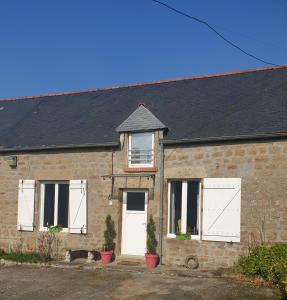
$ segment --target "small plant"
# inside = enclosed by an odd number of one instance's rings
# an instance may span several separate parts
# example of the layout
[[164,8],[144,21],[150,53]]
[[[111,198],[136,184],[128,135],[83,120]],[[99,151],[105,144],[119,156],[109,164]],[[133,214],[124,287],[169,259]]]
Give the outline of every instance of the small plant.
[[238,263],[235,267],[235,270],[245,275],[250,276],[258,276],[267,281],[271,282],[279,287],[282,292],[283,296],[287,298],[287,244],[275,244],[270,246],[266,245],[262,245],[254,248],[248,256],[241,257]]
[[14,252],[6,253],[3,251],[1,251],[0,254],[0,259],[3,259],[17,262],[26,263],[35,263],[44,262],[44,260],[42,256],[40,254],[36,253],[18,253]]
[[62,231],[62,227],[60,225],[56,225],[54,226],[49,226],[48,228],[48,232],[54,233],[58,233]]
[[38,246],[39,254],[46,260],[51,260],[52,257],[53,247],[52,248],[55,238],[55,234],[51,232],[42,232],[38,238]]
[[150,215],[149,220],[147,226],[147,253],[150,254],[156,254],[157,241],[155,236],[156,228],[155,223],[153,219],[152,215]]
[[23,250],[24,240],[22,236],[20,236],[20,237],[16,242],[14,249],[14,251],[12,252],[18,253],[19,253],[19,254],[23,252]]
[[182,234],[184,233],[180,233],[176,235],[176,239],[179,240],[190,240],[191,238],[191,234],[190,233]]
[[104,242],[103,249],[105,251],[109,251],[114,250],[115,246],[114,240],[116,236],[116,234],[114,222],[111,217],[110,215],[107,215],[105,222],[106,226],[106,230],[104,232],[105,244]]

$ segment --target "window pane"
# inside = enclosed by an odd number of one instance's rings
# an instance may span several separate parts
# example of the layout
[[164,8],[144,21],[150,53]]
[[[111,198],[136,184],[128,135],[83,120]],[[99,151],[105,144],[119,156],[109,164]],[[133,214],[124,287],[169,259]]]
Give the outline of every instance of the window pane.
[[127,205],[126,210],[140,211],[144,211],[145,209],[145,192],[127,192]]
[[197,181],[188,181],[187,200],[187,232],[192,234],[194,235],[198,235],[198,210],[199,202],[198,204],[199,198],[199,182]]
[[182,196],[182,182],[180,181],[173,181],[172,183],[171,181],[170,210],[170,217],[169,215],[170,220],[170,224],[169,233],[173,233],[173,234],[182,232],[181,231],[181,216]]
[[147,133],[142,133],[132,134],[131,137],[131,149],[134,150],[151,150],[152,148],[152,133],[150,132],[145,132]]
[[44,211],[43,226],[46,227],[51,226],[49,225],[54,225],[54,217],[55,197],[55,185],[53,184],[45,184],[44,203]]
[[131,134],[131,143],[130,156],[129,158],[132,164],[151,164],[153,160],[152,138],[152,134],[151,132],[147,132],[145,133],[141,133]]
[[68,228],[68,217],[69,197],[69,184],[59,184],[58,187],[58,225],[64,228]]

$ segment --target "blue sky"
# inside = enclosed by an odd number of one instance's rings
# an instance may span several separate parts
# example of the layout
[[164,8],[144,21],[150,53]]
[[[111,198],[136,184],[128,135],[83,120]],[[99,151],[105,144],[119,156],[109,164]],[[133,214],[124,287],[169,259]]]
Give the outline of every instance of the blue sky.
[[[103,1],[87,0],[83,1],[77,0],[10,0],[0,2],[0,98],[89,89],[125,84],[185,77],[202,74],[219,73],[267,66],[248,57],[228,45],[205,27],[173,13],[149,0],[107,0]],[[162,0],[167,3],[207,21],[232,41],[238,44],[244,49],[261,58],[279,64],[287,64],[287,0],[243,0],[239,1],[221,0],[216,1],[212,0]]]

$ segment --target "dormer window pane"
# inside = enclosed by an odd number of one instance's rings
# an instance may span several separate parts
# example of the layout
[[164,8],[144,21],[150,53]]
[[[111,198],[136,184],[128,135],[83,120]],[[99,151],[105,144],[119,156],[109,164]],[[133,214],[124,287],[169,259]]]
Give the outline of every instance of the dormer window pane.
[[129,158],[129,164],[132,165],[150,166],[153,165],[153,133],[151,132],[147,132],[145,133],[139,133],[131,134],[130,137]]

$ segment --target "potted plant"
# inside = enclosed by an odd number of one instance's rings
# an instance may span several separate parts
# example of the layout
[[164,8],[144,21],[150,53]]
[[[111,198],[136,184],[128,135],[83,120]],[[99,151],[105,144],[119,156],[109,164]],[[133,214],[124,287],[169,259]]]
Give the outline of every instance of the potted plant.
[[155,236],[156,228],[152,215],[151,214],[147,225],[147,252],[145,255],[146,260],[146,264],[148,268],[155,268],[158,262],[159,257],[157,253],[156,254],[157,241]]
[[113,254],[114,246],[115,246],[114,241],[113,241],[116,236],[115,228],[114,223],[110,215],[107,215],[105,222],[106,226],[106,230],[104,232],[105,243],[104,243],[102,252],[100,250],[101,260],[103,264],[107,264],[111,262]]

